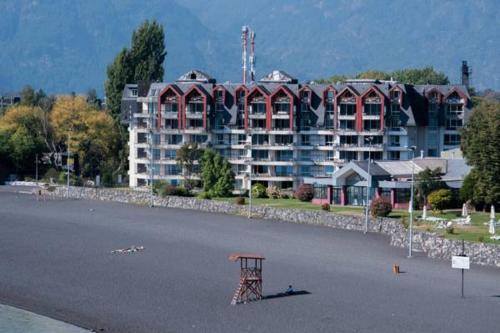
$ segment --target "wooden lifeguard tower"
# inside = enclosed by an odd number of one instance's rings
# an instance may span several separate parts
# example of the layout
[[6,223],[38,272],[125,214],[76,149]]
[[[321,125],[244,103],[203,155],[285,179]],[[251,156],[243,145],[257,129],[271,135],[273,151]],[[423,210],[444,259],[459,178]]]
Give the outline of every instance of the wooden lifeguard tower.
[[259,255],[250,253],[234,253],[229,256],[229,260],[235,262],[239,260],[240,262],[240,279],[238,288],[235,291],[231,304],[234,305],[238,303],[253,300],[258,300],[262,299],[262,262],[265,258]]

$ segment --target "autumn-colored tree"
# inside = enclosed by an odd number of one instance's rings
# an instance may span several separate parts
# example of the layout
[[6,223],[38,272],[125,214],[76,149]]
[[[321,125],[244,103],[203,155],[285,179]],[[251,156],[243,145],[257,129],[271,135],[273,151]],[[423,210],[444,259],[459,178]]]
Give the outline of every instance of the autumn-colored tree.
[[57,98],[50,115],[50,123],[53,130],[53,135],[58,144],[67,148],[69,143],[70,151],[78,154],[82,171],[87,176],[92,176],[106,164],[107,167],[112,162],[114,157],[112,153],[118,139],[116,126],[112,117],[106,112],[94,109],[89,105],[84,97],[78,96],[62,96]]

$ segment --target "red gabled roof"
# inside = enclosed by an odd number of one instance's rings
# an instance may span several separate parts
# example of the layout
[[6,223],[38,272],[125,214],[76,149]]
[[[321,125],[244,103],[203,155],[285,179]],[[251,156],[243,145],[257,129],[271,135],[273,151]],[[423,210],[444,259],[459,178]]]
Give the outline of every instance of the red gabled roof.
[[380,90],[377,86],[373,85],[371,87],[365,91],[361,96],[361,98],[363,98],[369,94],[369,93],[373,91],[382,98],[386,96],[380,91]]
[[345,91],[349,91],[355,95],[355,96],[359,96],[359,94],[356,89],[349,85],[345,86],[339,93],[338,91],[337,97],[339,97],[345,93]]
[[257,85],[251,89],[247,95],[247,99],[248,98],[254,94],[255,92],[259,92],[262,95],[266,97],[270,96],[269,95],[269,93],[265,90],[259,86]]
[[462,98],[466,100],[467,100],[467,96],[459,89],[456,88],[458,87],[454,87],[446,94],[445,94],[443,98],[445,99],[449,97],[449,96],[455,92]]
[[195,84],[193,84],[189,90],[188,89],[184,95],[186,97],[195,90],[201,95],[204,95],[206,97],[210,95],[203,89],[197,85]]
[[174,84],[170,84],[161,91],[159,95],[160,99],[166,92],[171,91],[175,92],[173,93],[180,97],[181,96],[183,95],[182,91]]
[[285,85],[281,85],[270,95],[271,99],[273,99],[275,95],[282,91],[292,100],[293,100],[294,96],[293,92],[286,86]]

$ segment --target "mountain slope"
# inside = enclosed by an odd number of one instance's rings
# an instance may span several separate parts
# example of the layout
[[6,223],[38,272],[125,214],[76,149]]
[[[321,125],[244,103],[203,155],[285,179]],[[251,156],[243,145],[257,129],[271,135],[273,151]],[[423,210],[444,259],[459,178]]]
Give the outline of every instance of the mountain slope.
[[27,84],[53,92],[83,91],[89,88],[102,90],[106,67],[121,48],[129,45],[131,33],[144,19],[156,19],[165,26],[167,54],[165,66],[167,80],[172,80],[191,68],[200,68],[222,81],[239,81],[241,76],[240,31],[242,25],[249,24],[257,32],[257,78],[276,68],[283,69],[303,80],[329,76],[333,74],[347,74],[369,69],[391,70],[408,67],[431,65],[449,75],[452,82],[458,82],[461,60],[468,60],[473,68],[472,82],[479,90],[488,87],[500,90],[500,35],[498,31],[500,20],[500,3],[494,0],[457,1],[447,0],[394,1],[384,0],[343,0],[331,1],[309,0],[289,0],[285,2],[262,0],[245,1],[241,0],[149,0],[145,2],[130,0],[93,0],[81,1],[59,0],[1,0],[0,5],[0,92],[16,90]]

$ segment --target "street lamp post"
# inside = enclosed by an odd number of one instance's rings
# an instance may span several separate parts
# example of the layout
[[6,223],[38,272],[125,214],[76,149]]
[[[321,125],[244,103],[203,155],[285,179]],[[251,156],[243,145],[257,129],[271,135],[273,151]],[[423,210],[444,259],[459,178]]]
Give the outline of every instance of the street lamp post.
[[36,172],[35,178],[36,182],[36,186],[38,187],[38,154],[36,154],[35,157],[35,162],[36,168],[35,172]]
[[249,202],[248,219],[252,218],[252,171],[253,173],[252,166],[252,135],[250,131],[249,133],[249,145],[250,155],[247,161],[246,161],[249,165],[250,166],[249,177]]
[[366,197],[366,201],[365,220],[365,229],[364,231],[365,235],[368,231],[369,215],[369,200],[371,185],[370,165],[371,163],[371,153],[370,149],[371,147],[371,143],[373,139],[371,136],[366,138],[366,142],[367,140],[369,144],[368,157],[368,162],[367,171],[368,175],[366,180],[367,182],[366,190],[367,190]]
[[415,165],[413,159],[414,161],[414,153],[416,149],[416,146],[411,146],[409,150],[412,152],[412,160],[411,158],[412,167],[411,188],[409,208],[409,216],[410,220],[409,227],[409,251],[408,258],[412,258],[412,251],[413,229],[413,217],[414,185],[414,173]]
[[70,152],[70,144],[71,136],[69,131],[68,135],[67,154],[67,198],[71,197],[70,196],[70,163],[69,165],[71,153]]

